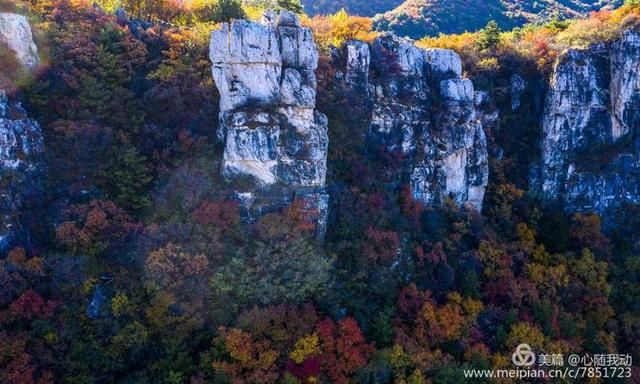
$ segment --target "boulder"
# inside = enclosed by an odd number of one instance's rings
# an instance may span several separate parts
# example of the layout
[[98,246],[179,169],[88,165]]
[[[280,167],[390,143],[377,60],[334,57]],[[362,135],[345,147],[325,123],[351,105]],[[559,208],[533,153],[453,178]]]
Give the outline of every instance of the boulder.
[[445,77],[460,78],[462,75],[462,64],[459,55],[451,50],[438,48],[424,49],[425,60],[428,66],[431,76],[436,77]]

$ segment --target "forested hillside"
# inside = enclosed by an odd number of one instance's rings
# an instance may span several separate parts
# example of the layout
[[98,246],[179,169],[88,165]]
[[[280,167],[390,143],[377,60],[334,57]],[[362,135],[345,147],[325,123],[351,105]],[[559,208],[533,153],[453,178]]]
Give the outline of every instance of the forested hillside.
[[496,20],[501,28],[508,29],[528,23],[548,20],[552,18],[566,18],[585,17],[589,12],[599,10],[605,7],[616,7],[622,4],[622,0],[561,1],[545,0],[539,1],[519,0],[515,1],[493,0],[407,0],[399,6],[377,17],[375,21],[375,29],[382,31],[392,31],[401,36],[408,36],[412,38],[419,38],[427,35],[435,36],[441,33],[447,34],[479,30],[491,20]]
[[351,14],[362,16],[371,16],[391,10],[402,4],[403,0],[378,0],[374,1],[368,0],[303,0],[302,3],[304,6],[305,12],[310,15],[323,14],[325,15],[334,13],[342,9],[344,9]]
[[[0,384],[96,383],[288,383],[386,383],[437,384],[483,382],[466,377],[469,369],[514,369],[513,352],[524,342],[538,354],[626,356],[640,362],[640,2],[631,0],[617,10],[602,10],[578,20],[553,20],[508,31],[498,27],[543,11],[521,4],[517,16],[502,5],[482,2],[490,12],[474,32],[420,38],[415,42],[374,32],[372,19],[341,13],[308,17],[295,0],[261,2],[232,0],[181,2],[148,1],[0,0]],[[427,11],[451,15],[439,22],[475,13],[469,2],[449,1]],[[615,381],[638,383],[640,371],[620,358]],[[563,2],[566,10],[587,11],[594,4]]]

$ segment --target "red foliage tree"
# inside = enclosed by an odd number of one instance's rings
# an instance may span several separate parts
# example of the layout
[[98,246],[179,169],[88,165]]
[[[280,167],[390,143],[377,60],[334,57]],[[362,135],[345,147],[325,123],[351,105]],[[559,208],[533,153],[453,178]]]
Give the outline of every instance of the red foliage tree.
[[239,223],[240,217],[239,207],[237,203],[232,201],[212,202],[206,201],[192,213],[192,218],[201,225],[218,227],[224,230],[229,228]]
[[383,230],[370,227],[365,232],[366,239],[363,248],[363,252],[370,260],[378,262],[389,262],[394,260],[397,255],[400,243],[399,237],[396,232],[389,230]]
[[139,224],[111,201],[93,200],[89,204],[72,205],[66,212],[66,219],[56,230],[56,236],[59,242],[69,248],[72,253],[94,256],[108,249],[125,241],[129,235],[140,228]]
[[292,360],[288,360],[285,366],[285,371],[290,373],[303,383],[308,381],[311,377],[317,377],[321,373],[322,365],[322,360],[320,356],[312,356],[303,361],[301,364],[297,364]]
[[416,228],[419,228],[420,224],[420,220],[425,208],[424,204],[413,197],[410,187],[405,186],[400,193],[400,199],[402,214],[407,217]]
[[374,346],[366,342],[357,322],[351,318],[346,318],[342,320],[337,324],[328,318],[319,322],[317,326],[320,343],[323,372],[331,382],[341,384],[350,382],[350,376],[366,364],[369,357],[375,350]]
[[56,301],[46,300],[36,292],[32,290],[28,290],[12,303],[9,308],[9,313],[18,318],[27,320],[40,319],[49,319],[53,314],[57,305]]

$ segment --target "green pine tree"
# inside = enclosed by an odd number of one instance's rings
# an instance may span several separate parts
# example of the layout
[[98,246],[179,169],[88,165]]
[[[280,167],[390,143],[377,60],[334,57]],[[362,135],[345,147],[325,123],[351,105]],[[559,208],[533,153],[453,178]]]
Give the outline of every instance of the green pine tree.
[[218,0],[212,7],[210,16],[211,20],[217,23],[228,22],[235,19],[242,19],[246,17],[240,1],[238,0]]
[[482,50],[494,51],[499,43],[500,39],[501,30],[496,21],[492,20],[480,31],[480,35],[477,42],[478,46]]
[[300,0],[277,0],[277,5],[279,9],[284,9],[293,12],[297,14],[301,14],[304,12],[303,7],[300,2]]
[[125,145],[116,150],[114,157],[114,165],[105,173],[106,183],[106,189],[110,198],[116,203],[122,207],[134,211],[138,211],[147,207],[151,204],[148,195],[149,186],[153,178],[146,164],[146,157],[139,154],[135,147],[131,145]]

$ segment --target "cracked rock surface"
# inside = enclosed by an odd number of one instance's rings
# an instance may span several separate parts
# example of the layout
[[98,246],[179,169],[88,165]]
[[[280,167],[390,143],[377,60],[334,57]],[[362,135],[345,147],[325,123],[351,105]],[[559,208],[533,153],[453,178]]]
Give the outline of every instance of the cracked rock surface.
[[297,15],[283,10],[278,14],[267,11],[259,23],[243,20],[223,24],[221,29],[212,32],[210,46],[213,78],[220,94],[220,137],[225,144],[221,171],[224,177],[231,180],[247,176],[252,177],[260,187],[255,192],[243,192],[240,200],[246,209],[256,215],[273,208],[285,206],[295,198],[303,199],[308,210],[317,212],[320,233],[326,219],[328,197],[325,192],[325,185],[328,138],[326,117],[316,109],[316,74],[318,52],[310,30],[301,26]]
[[569,211],[595,211],[603,214],[624,203],[640,203],[640,89],[640,35],[629,30],[611,44],[598,44],[584,50],[570,50],[560,57],[555,67],[546,101],[542,124],[541,157],[540,167],[534,174],[538,189],[546,201],[558,201]]
[[482,125],[482,115],[477,108],[476,93],[470,80],[462,77],[462,67],[460,58],[455,52],[445,49],[420,49],[410,41],[388,34],[378,37],[371,45],[357,40],[348,42],[342,51],[336,53],[344,68],[341,79],[356,92],[363,93],[359,99],[366,100],[371,104],[367,106],[368,131],[366,132],[368,149],[373,152],[383,148],[385,152],[396,153],[402,160],[400,174],[396,175],[397,182],[409,184],[414,198],[431,205],[441,205],[447,199],[476,210],[481,210],[489,174],[487,144]]

